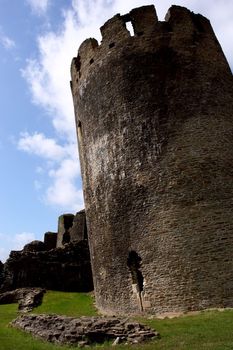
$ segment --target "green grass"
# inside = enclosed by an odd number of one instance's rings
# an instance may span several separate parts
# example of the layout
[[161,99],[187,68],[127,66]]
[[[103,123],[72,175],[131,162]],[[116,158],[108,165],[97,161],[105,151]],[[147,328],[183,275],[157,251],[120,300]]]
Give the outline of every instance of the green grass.
[[14,304],[9,305],[0,305],[0,350],[61,350],[70,349],[67,347],[62,347],[51,345],[53,344],[43,342],[36,339],[33,339],[30,335],[17,330],[10,327],[8,325],[10,321],[17,317],[17,311],[18,305]]
[[[183,350],[226,350],[233,349],[233,310],[226,310],[224,311],[206,311],[196,315],[179,317],[179,318],[159,320],[147,320],[145,323],[158,331],[161,335],[161,340],[153,345],[148,344],[142,348],[146,350],[158,349],[163,350],[172,350],[176,349]],[[141,348],[135,346],[135,350]]]
[[[186,350],[233,350],[233,310],[226,310],[222,312],[218,311],[212,311],[202,312],[197,315],[179,317],[179,318],[161,320],[141,318],[140,321],[147,324],[158,331],[161,335],[162,339],[138,346],[126,346],[120,345],[113,348],[117,350]],[[0,350],[63,350],[71,348],[57,346],[34,339],[29,335],[8,326],[9,322],[17,317],[17,305],[0,305]],[[43,304],[33,311],[37,313],[54,313],[80,317],[79,316],[83,315],[91,316],[96,314],[91,294],[77,293],[49,292],[45,293]],[[98,349],[107,350],[114,349],[108,344],[98,347]]]
[[55,313],[61,315],[74,316],[76,317],[97,315],[97,312],[93,305],[93,299],[90,293],[72,293],[51,291],[47,291],[44,296],[42,305],[37,308],[33,310],[33,313]]

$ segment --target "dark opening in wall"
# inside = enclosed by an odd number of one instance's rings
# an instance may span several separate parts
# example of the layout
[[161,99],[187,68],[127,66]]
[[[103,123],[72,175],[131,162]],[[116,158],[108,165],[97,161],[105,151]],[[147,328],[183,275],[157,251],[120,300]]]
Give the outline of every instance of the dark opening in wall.
[[77,131],[78,135],[78,139],[81,144],[82,140],[82,128],[81,121],[78,121],[77,125],[78,125]]
[[81,66],[81,60],[79,55],[78,54],[77,58],[74,59],[75,66],[78,72],[79,70],[80,72]]
[[141,293],[143,290],[143,276],[140,270],[142,258],[134,251],[130,251],[128,257],[127,262],[127,266],[128,266],[131,273],[132,279],[133,284],[137,284],[138,288],[138,289]]
[[65,244],[70,242],[70,235],[69,231],[73,224],[74,216],[72,215],[66,214],[68,215],[64,215],[64,229],[65,229],[62,239],[62,244]]
[[65,231],[63,235],[62,244],[70,243],[70,235],[69,231]]
[[70,214],[65,214],[64,217],[64,226],[65,230],[69,230],[72,226],[73,225],[74,215]]
[[141,36],[145,33],[142,31],[141,31],[137,33],[137,36]]
[[140,270],[142,258],[134,251],[130,251],[128,257],[127,261],[127,265],[129,268],[131,275],[132,279],[132,283],[134,286],[135,287],[136,285],[136,293],[138,298],[140,309],[140,311],[143,311],[142,293],[143,289],[143,276],[141,271]]
[[90,61],[90,65],[94,63],[94,59],[92,58]]
[[111,43],[109,44],[109,48],[113,48],[115,45],[114,41],[113,43]]

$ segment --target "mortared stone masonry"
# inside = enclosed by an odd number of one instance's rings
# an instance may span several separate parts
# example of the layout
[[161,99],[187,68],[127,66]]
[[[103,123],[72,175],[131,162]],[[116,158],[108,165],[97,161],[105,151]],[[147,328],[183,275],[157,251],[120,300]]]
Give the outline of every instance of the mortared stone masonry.
[[[95,292],[97,305],[101,311],[108,313],[137,313],[141,311],[154,313],[177,312],[215,307],[233,307],[233,103],[233,81],[230,69],[208,19],[176,5],[170,8],[164,21],[158,21],[154,6],[144,6],[133,10],[125,15],[116,15],[101,27],[102,40],[100,44],[93,38],[82,42],[77,57],[73,59],[71,69],[72,80],[71,84],[75,112],[84,191],[86,215]],[[135,30],[132,36],[126,27],[126,22],[131,22]]]

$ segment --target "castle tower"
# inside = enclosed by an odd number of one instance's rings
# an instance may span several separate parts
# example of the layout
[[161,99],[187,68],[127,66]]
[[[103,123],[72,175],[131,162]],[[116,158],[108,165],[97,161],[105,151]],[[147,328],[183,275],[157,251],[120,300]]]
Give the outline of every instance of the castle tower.
[[[127,15],[117,15],[105,23],[101,29],[102,41],[100,46],[95,39],[88,39],[80,46],[78,56],[71,61],[72,89],[76,119],[93,274],[97,306],[104,312],[117,313],[137,313],[141,311],[156,313],[179,312],[214,307],[233,307],[233,93],[232,74],[208,19],[179,6],[171,6],[164,22],[158,21],[153,5],[134,9]],[[131,36],[125,24],[131,21],[135,34]]]

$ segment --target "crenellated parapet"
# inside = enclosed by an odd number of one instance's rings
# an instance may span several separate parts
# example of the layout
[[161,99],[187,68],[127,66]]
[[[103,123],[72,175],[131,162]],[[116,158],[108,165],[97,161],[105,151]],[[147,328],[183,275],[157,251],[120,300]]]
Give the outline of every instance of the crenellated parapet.
[[[154,6],[143,6],[132,10],[127,14],[123,15],[117,14],[106,22],[100,29],[102,35],[102,39],[100,45],[95,38],[86,39],[80,46],[77,57],[73,59],[71,67],[71,73],[72,79],[79,80],[82,76],[85,80],[86,74],[91,74],[95,68],[100,69],[104,60],[110,55],[115,56],[119,55],[121,50],[133,49],[132,47],[144,49],[149,45],[153,46],[157,45],[157,49],[166,45],[176,48],[180,50],[182,46],[190,45],[197,46],[202,45],[205,50],[207,44],[211,58],[210,47],[213,46],[213,52],[216,57],[216,45],[220,53],[218,60],[222,55],[222,51],[217,41],[209,20],[200,14],[195,14],[184,7],[173,5],[168,11],[165,17],[165,21],[159,21]],[[134,31],[133,35],[128,31],[126,24],[130,21]]]

